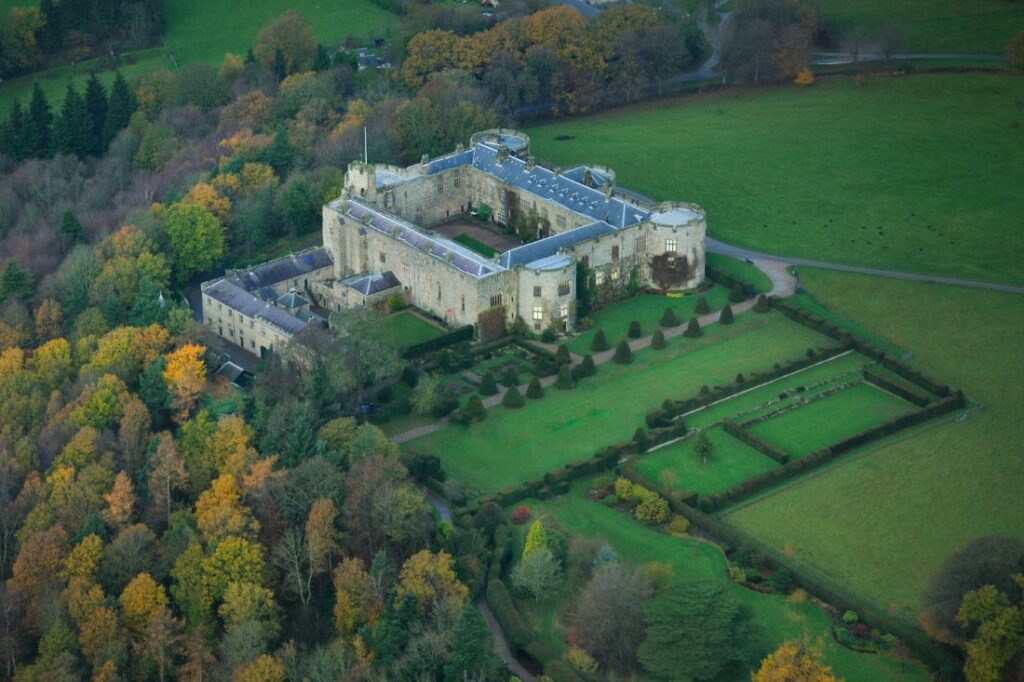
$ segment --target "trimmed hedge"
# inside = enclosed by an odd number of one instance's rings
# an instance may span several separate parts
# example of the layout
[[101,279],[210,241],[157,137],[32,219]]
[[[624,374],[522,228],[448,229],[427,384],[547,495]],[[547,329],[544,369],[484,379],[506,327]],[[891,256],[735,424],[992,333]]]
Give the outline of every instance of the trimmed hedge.
[[931,401],[929,397],[917,394],[898,384],[872,371],[868,368],[864,368],[863,374],[865,382],[872,384],[883,390],[898,396],[919,407],[923,407],[929,404]]
[[511,649],[515,652],[520,652],[533,640],[533,634],[516,609],[510,593],[508,589],[502,580],[492,578],[487,581],[485,596],[486,603],[494,614],[500,625]]
[[785,465],[790,461],[790,455],[780,448],[769,442],[755,435],[751,431],[732,421],[724,421],[723,428],[725,432],[743,442],[779,463]]
[[452,331],[416,344],[411,345],[402,352],[402,358],[409,359],[419,357],[454,344],[472,339],[474,334],[474,329],[472,325],[467,325]]
[[820,574],[813,575],[802,565],[787,557],[777,548],[681,501],[631,467],[622,467],[622,475],[658,493],[667,499],[672,511],[688,519],[692,525],[728,549],[751,548],[766,558],[772,567],[789,571],[793,577],[795,585],[824,600],[840,611],[852,610],[858,613],[863,621],[873,626],[896,635],[913,650],[915,654],[934,670],[960,670],[962,663],[953,652],[931,641],[914,621],[903,619],[889,613],[883,608],[849,591],[838,583]]
[[740,279],[715,267],[710,265],[706,265],[705,272],[707,278],[716,284],[730,289],[730,292],[738,283],[744,295],[744,299],[752,297],[757,293],[757,289],[753,284]]

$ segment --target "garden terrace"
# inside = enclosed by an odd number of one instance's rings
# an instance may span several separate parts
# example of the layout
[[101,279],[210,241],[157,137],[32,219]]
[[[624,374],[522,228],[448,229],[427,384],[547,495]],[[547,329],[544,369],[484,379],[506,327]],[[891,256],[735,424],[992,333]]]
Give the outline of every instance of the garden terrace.
[[380,333],[390,339],[394,346],[400,350],[441,336],[446,330],[437,325],[430,322],[411,310],[402,310],[388,316],[382,320],[379,327]]
[[485,421],[468,427],[453,425],[407,443],[408,449],[438,456],[449,478],[461,482],[477,492],[491,493],[515,485],[576,460],[588,458],[607,445],[629,439],[650,410],[660,405],[667,396],[695,395],[703,385],[730,384],[738,372],[750,372],[783,359],[801,356],[808,347],[833,346],[833,341],[774,313],[765,314],[743,313],[732,326],[712,325],[706,328],[704,336],[696,339],[674,338],[664,351],[646,349],[635,353],[632,365],[601,364],[595,377],[584,379],[574,391],[549,390],[541,401],[529,401],[523,409],[491,408]]

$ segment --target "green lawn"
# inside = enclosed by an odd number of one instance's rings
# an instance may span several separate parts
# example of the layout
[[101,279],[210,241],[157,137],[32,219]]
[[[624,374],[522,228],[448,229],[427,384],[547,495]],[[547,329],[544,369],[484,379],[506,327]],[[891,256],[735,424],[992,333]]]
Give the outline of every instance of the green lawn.
[[727,241],[776,253],[993,281],[1024,283],[1019,254],[1024,253],[1024,231],[1017,229],[1024,211],[1024,127],[1012,128],[1013,121],[1024,121],[1019,99],[1024,95],[1024,78],[984,74],[947,74],[872,78],[859,88],[848,78],[822,80],[808,88],[748,89],[656,102],[529,129],[535,154],[563,167],[586,161],[615,168],[620,184],[656,198],[694,201],[706,208],[710,233]]
[[712,428],[707,431],[716,453],[707,465],[701,465],[694,448],[696,439],[692,437],[656,450],[637,459],[635,466],[638,471],[653,481],[667,484],[676,489],[695,492],[701,495],[710,495],[722,491],[778,466],[776,462],[726,433],[720,428]]
[[636,353],[633,365],[603,364],[596,376],[585,380],[572,391],[548,390],[545,397],[516,410],[499,407],[489,410],[486,421],[469,427],[454,425],[407,443],[408,448],[438,455],[449,477],[480,491],[491,492],[522,482],[571,461],[591,456],[604,446],[629,439],[646,414],[669,396],[686,398],[697,393],[702,385],[730,382],[738,372],[750,372],[802,354],[807,347],[831,341],[774,313],[766,314],[745,313],[737,316],[734,326],[710,325],[701,339],[676,339],[663,351],[646,350]]
[[877,333],[869,327],[855,322],[836,313],[823,306],[811,295],[805,292],[795,294],[786,300],[825,320],[844,328],[854,335],[870,343],[892,357],[900,358],[906,355],[908,351]]
[[[759,387],[752,389],[688,415],[684,418],[689,427],[702,428],[759,408],[772,400],[778,400],[781,393],[802,386],[809,388],[815,385],[834,379],[841,381],[848,380],[854,376],[848,373],[855,372],[870,360],[856,353],[852,352],[841,355]],[[825,384],[816,390],[825,390],[832,384]],[[772,407],[784,404],[780,402]]]
[[429,340],[443,334],[444,330],[428,322],[412,311],[404,310],[388,316],[381,323],[383,333],[387,335],[398,348],[403,349],[418,343]]
[[940,52],[994,54],[1005,55],[1008,42],[1024,25],[1024,6],[1003,0],[902,0],[896,3],[883,0],[820,0],[820,16],[835,24],[840,34],[851,27],[861,26],[873,31],[887,24],[897,24],[904,32],[909,50],[916,52]]
[[454,237],[453,241],[457,242],[477,253],[489,258],[494,257],[497,252],[491,247],[479,241],[468,235],[462,234]]
[[[226,51],[241,55],[254,43],[260,30],[267,22],[291,9],[299,11],[311,26],[319,40],[330,46],[338,45],[350,33],[368,44],[370,36],[387,36],[398,19],[368,0],[350,0],[327,2],[320,0],[251,0],[247,3],[236,0],[165,0],[166,31],[163,46],[130,53],[134,63],[123,66],[121,70],[127,78],[137,77],[150,70],[161,67],[173,69],[175,60],[179,68],[194,62],[220,63]],[[33,80],[38,78],[54,108],[59,108],[69,75],[73,77],[81,91],[96,61],[92,60],[72,67],[61,67],[7,81],[0,85],[0,115],[5,117],[12,101],[17,95],[25,104],[31,92]],[[113,80],[114,72],[106,72],[100,77],[108,87]],[[28,0],[0,0],[3,4],[28,5]]]
[[705,256],[707,264],[753,285],[759,293],[767,293],[773,288],[770,278],[763,272],[756,267],[736,258],[715,253],[707,252]]
[[866,383],[860,383],[852,387],[749,427],[754,434],[778,446],[795,457],[801,456],[916,409],[912,404]]
[[635,320],[639,322],[644,336],[652,334],[658,329],[664,329],[658,324],[666,307],[672,307],[678,320],[684,325],[696,314],[694,310],[700,296],[704,296],[712,310],[719,310],[727,304],[729,291],[716,285],[714,288],[699,294],[695,293],[675,298],[651,294],[641,294],[612,304],[593,313],[589,329],[575,337],[567,344],[572,352],[583,355],[591,352],[590,347],[594,336],[599,329],[603,329],[609,343],[613,346],[622,338],[626,338],[630,322]]
[[[677,580],[712,579],[726,581],[725,560],[717,546],[699,540],[674,538],[638,523],[619,512],[585,499],[581,493],[585,485],[577,484],[571,493],[543,502],[528,501],[530,509],[553,517],[571,535],[602,539],[611,544],[622,559],[637,564],[653,561],[667,561],[673,566]],[[918,666],[906,665],[903,672],[899,663],[888,656],[859,654],[839,646],[829,636],[829,620],[826,613],[811,603],[793,603],[778,596],[762,595],[728,582],[733,594],[750,607],[754,622],[763,632],[762,640],[753,646],[748,663],[750,669],[756,669],[763,655],[788,639],[801,639],[805,634],[815,643],[820,639],[824,648],[825,660],[846,682],[871,682],[901,680],[928,680],[928,674]],[[525,603],[524,614],[531,626],[546,634],[549,642],[556,646],[565,644],[559,624],[566,622],[573,603],[571,592],[563,591],[560,600],[546,600],[533,604]]]
[[1024,325],[1024,297],[1013,295],[828,272],[805,270],[804,282],[817,298],[833,309],[867,323],[895,343],[914,349],[916,366],[960,388],[983,406],[962,422],[946,422],[910,437],[891,442],[731,513],[727,520],[779,546],[791,545],[797,557],[826,572],[850,587],[912,617],[920,610],[923,588],[944,559],[977,536],[1004,535],[1024,539],[1024,514],[1020,514],[1021,492],[1024,488],[1024,399],[1024,355],[1019,351]]

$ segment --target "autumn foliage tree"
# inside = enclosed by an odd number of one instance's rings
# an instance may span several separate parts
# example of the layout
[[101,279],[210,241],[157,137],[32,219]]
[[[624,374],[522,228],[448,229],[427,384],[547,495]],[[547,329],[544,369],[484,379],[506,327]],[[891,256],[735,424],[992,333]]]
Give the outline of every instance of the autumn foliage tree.
[[791,640],[785,642],[763,660],[758,670],[752,677],[752,682],[840,682],[829,666],[821,662],[822,651],[807,644]]
[[169,389],[176,412],[176,417],[179,423],[186,421],[196,401],[203,391],[206,379],[206,367],[203,357],[207,348],[194,344],[186,344],[166,355],[167,362],[164,371],[164,377]]

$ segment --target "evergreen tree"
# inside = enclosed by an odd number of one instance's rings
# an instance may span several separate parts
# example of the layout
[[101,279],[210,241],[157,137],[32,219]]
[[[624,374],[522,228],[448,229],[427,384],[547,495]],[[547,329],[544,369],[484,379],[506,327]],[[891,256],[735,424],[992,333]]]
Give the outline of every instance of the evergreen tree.
[[138,290],[132,305],[128,318],[132,325],[142,327],[157,323],[161,324],[166,320],[167,304],[163,299],[160,292],[148,276],[143,275],[140,279]]
[[513,409],[522,407],[525,403],[522,395],[515,386],[513,386],[507,390],[502,399],[502,406]]
[[530,382],[527,389],[526,396],[531,399],[538,399],[544,396],[543,389],[538,378],[537,377],[533,377]]
[[32,276],[22,266],[16,258],[10,258],[0,276],[0,301],[5,301],[11,298],[16,298],[28,299],[32,292]]
[[30,101],[24,134],[24,157],[47,158],[51,155],[51,142],[53,119],[52,111],[40,85],[37,81],[34,86],[32,97]]
[[567,346],[561,343],[558,347],[555,360],[557,365],[560,366],[570,364],[571,360],[570,352]]
[[105,121],[102,132],[102,143],[104,151],[120,130],[126,127],[136,108],[136,102],[123,75],[119,72],[116,76],[110,92]]
[[734,323],[734,315],[730,305],[726,305],[722,310],[720,314],[719,322],[724,325],[728,325]]
[[517,386],[519,382],[519,375],[515,368],[511,367],[508,367],[503,374],[503,376],[501,381],[504,386],[509,387]]
[[244,63],[248,65],[249,64],[255,64],[257,60],[252,47],[250,46],[247,50],[244,59]]
[[272,143],[268,149],[265,157],[267,162],[274,170],[279,177],[285,177],[292,163],[294,151],[289,141],[287,129],[284,125],[279,125],[276,130],[274,138]]
[[597,369],[591,354],[586,354],[583,359],[580,366],[581,368],[582,376],[591,376],[596,375]]
[[628,343],[624,338],[618,344],[612,359],[616,364],[627,364],[632,362],[632,354],[631,349]]
[[59,7],[53,0],[41,0],[39,8],[44,20],[44,25],[36,32],[36,37],[40,50],[48,55],[60,50],[63,44],[63,37]]
[[160,421],[165,417],[170,404],[170,398],[163,374],[166,364],[165,358],[160,357],[144,369],[139,378],[139,395],[153,417],[155,422]]
[[698,320],[694,317],[689,321],[687,328],[684,333],[684,336],[691,338],[695,338],[701,336],[702,332]]
[[655,350],[660,350],[666,348],[666,343],[664,333],[663,331],[659,329],[653,334],[651,342],[651,348]]
[[468,424],[486,419],[486,410],[479,395],[473,394],[469,399],[464,407],[460,409],[460,418],[463,423]]
[[24,115],[20,100],[16,98],[13,103],[9,118],[0,128],[0,154],[6,155],[17,161],[24,158],[24,148],[25,124]]
[[286,60],[283,52],[279,46],[275,51],[272,69],[279,80],[283,80],[288,74]]
[[88,154],[91,146],[89,120],[84,101],[72,81],[68,81],[65,98],[60,115],[55,122],[53,129],[53,148],[56,153],[74,155],[83,157]]
[[729,297],[729,301],[733,303],[738,303],[744,301],[747,297],[742,285],[738,282],[731,287]]
[[753,307],[753,311],[757,313],[765,313],[769,312],[770,308],[767,298],[763,293],[758,298],[754,306]]
[[659,322],[662,327],[674,327],[679,325],[679,321],[671,307],[666,307],[662,316]]
[[451,633],[452,650],[444,670],[444,682],[462,682],[466,680],[485,680],[498,679],[502,665],[495,652],[493,637],[473,603],[465,605],[460,619]]
[[294,467],[313,456],[316,452],[317,442],[316,430],[312,418],[306,410],[292,410],[293,423],[284,439],[280,452],[282,464],[288,467]]
[[318,71],[324,71],[331,68],[331,61],[328,53],[325,47],[322,43],[317,43],[317,49],[313,64],[313,70]]
[[104,142],[104,132],[108,109],[108,95],[103,85],[94,73],[88,80],[85,93],[85,106],[89,127],[89,154],[96,156],[102,155],[106,149]]
[[635,444],[639,453],[643,453],[647,451],[649,447],[649,439],[646,431],[642,427],[638,427],[635,432],[632,440]]
[[493,372],[489,371],[486,371],[482,378],[479,390],[481,395],[486,396],[491,396],[497,394],[498,390]]
[[310,409],[318,419],[322,419],[335,403],[335,391],[325,364],[321,357],[317,356],[307,374],[304,389],[304,395]]
[[641,326],[639,322],[634,320],[629,323],[628,332],[627,334],[629,338],[635,339],[639,338],[643,335]]
[[555,383],[555,387],[559,389],[566,390],[574,388],[575,384],[572,379],[571,370],[568,365],[563,365],[558,372],[558,377]]
[[58,231],[62,239],[69,245],[86,241],[86,236],[83,228],[80,222],[72,211],[64,211]]
[[599,329],[595,335],[591,344],[591,350],[595,352],[600,352],[608,350],[610,348],[603,329]]
[[702,315],[710,313],[710,307],[705,297],[701,295],[698,299],[695,309],[695,311],[698,315]]

